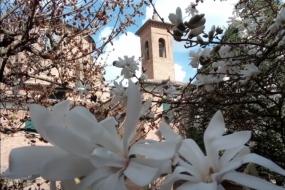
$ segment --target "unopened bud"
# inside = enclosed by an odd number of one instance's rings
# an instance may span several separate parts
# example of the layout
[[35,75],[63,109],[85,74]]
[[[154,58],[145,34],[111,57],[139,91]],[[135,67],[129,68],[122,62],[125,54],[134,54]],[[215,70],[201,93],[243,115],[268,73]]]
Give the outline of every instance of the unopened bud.
[[210,55],[213,55],[219,51],[221,47],[222,46],[218,45],[214,47],[213,48],[210,52]]
[[204,45],[204,43],[203,39],[199,36],[197,36],[197,42],[202,45]]
[[222,34],[223,33],[223,29],[222,29],[219,27],[216,28],[216,33],[218,34]]

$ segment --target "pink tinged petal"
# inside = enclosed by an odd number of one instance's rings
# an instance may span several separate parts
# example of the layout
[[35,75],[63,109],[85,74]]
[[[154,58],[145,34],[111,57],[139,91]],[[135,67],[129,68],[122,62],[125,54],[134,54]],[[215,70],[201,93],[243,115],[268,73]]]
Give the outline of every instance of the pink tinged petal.
[[270,160],[256,154],[252,153],[251,154],[247,154],[241,157],[237,158],[237,160],[241,159],[245,165],[245,163],[254,163],[263,167],[265,167],[275,172],[285,176],[285,170],[280,167],[276,164]]
[[68,154],[60,156],[54,158],[50,158],[45,160],[41,163],[39,167],[41,176],[49,180],[67,180],[76,178],[87,175],[88,174],[94,170],[95,168],[92,164],[89,159],[72,156]]
[[137,143],[132,146],[129,151],[129,156],[132,155],[136,155],[136,154],[148,157],[149,158],[160,160],[161,159],[168,159],[172,158],[175,154],[176,147],[176,143],[173,141],[167,141],[165,142],[160,142],[149,144],[139,144]]
[[142,104],[141,94],[137,86],[130,80],[129,79],[128,95],[129,93],[128,97],[126,109],[126,118],[124,124],[123,144],[124,146],[125,154],[127,154],[127,153],[131,139],[133,138],[136,128],[136,126],[140,117],[141,106]]
[[132,182],[141,187],[145,186],[152,182],[155,178],[158,171],[158,169],[156,168],[146,166],[135,162],[131,160],[128,166],[124,172],[125,176],[132,181]]
[[[223,116],[221,111],[217,111],[213,117],[212,118],[206,130],[205,129],[204,138],[203,137],[206,150],[207,152],[209,148],[211,143],[216,139],[220,138],[224,133],[225,131],[225,125]],[[230,144],[232,143],[227,143]]]
[[54,105],[52,109],[52,112],[56,114],[56,116],[60,117],[64,117],[65,114],[69,112],[70,108],[70,100],[66,100],[61,102],[60,102]]
[[241,132],[236,132],[232,134],[224,136],[221,137],[213,141],[211,145],[210,145],[213,149],[217,151],[234,148],[243,146],[248,142],[251,137],[251,131],[239,131]]
[[[50,146],[27,146],[29,147],[13,148],[9,156],[9,172],[7,172],[7,177],[11,177],[14,175],[19,178],[25,177],[36,174],[39,174],[39,164],[47,158],[60,156],[66,154],[65,152],[60,149],[56,147]],[[2,175],[5,176],[5,173]]]
[[244,146],[240,146],[235,148],[229,149],[227,149],[223,154],[220,159],[220,165],[221,167],[228,163],[230,160],[234,158],[243,147]]
[[85,177],[80,182],[77,186],[76,190],[85,190],[92,185],[92,184],[97,182],[102,179],[108,177],[106,176],[110,176],[114,175],[114,173],[110,168],[106,167],[105,168],[101,168],[97,169],[89,174]]
[[37,131],[43,138],[51,143],[51,144],[55,145],[53,141],[52,140],[51,141],[52,137],[47,135],[46,131],[47,131],[48,126],[51,126],[58,125],[53,116],[47,109],[39,105],[33,104],[31,105],[29,105],[29,110],[31,119]]
[[263,190],[272,190],[270,189],[279,190],[284,190],[284,188],[282,187],[277,186],[271,183],[266,181],[266,180],[249,175],[242,173],[234,172],[233,172],[225,174],[222,178],[222,180],[227,180],[235,182],[244,186],[249,187],[254,189]]
[[82,157],[88,158],[89,156],[92,152],[97,146],[98,145],[93,144],[85,139],[69,131],[68,129],[57,126],[48,126],[48,131],[47,129],[46,134],[51,137],[52,137],[53,142],[59,147],[73,155],[76,155]]
[[50,181],[50,190],[56,190],[57,189],[56,186],[56,181]]
[[72,180],[62,180],[61,183],[61,189],[64,190],[69,190],[76,189],[76,181],[75,183],[74,179],[70,179]]
[[90,158],[93,165],[98,168],[105,167],[111,167],[124,168],[127,164],[127,159],[105,148],[96,148],[91,155]]

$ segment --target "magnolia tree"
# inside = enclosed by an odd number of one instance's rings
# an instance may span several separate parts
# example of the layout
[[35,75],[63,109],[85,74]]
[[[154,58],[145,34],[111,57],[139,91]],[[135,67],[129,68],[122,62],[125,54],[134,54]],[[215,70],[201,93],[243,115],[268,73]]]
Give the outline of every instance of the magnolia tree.
[[[72,99],[58,102],[48,110],[43,102],[32,102],[28,105],[30,117],[34,124],[36,131],[52,146],[33,146],[15,148],[11,152],[9,158],[9,167],[2,176],[12,179],[33,179],[39,176],[50,181],[50,189],[56,189],[56,182],[60,183],[61,189],[65,190],[80,189],[104,190],[127,189],[125,181],[130,181],[141,187],[158,188],[162,190],[169,190],[175,185],[177,189],[223,190],[232,188],[265,190],[272,189],[285,189],[259,177],[254,165],[255,164],[285,177],[285,170],[272,161],[253,152],[246,146],[259,123],[229,123],[226,128],[227,114],[231,116],[234,112],[231,107],[223,107],[218,104],[211,104],[211,110],[205,106],[200,108],[201,103],[213,96],[221,104],[230,103],[238,98],[243,99],[254,98],[258,101],[264,101],[262,93],[255,95],[254,89],[264,89],[273,93],[278,101],[282,101],[282,90],[281,86],[282,80],[258,84],[253,82],[266,73],[273,77],[274,71],[280,74],[281,70],[275,71],[270,60],[274,58],[278,66],[282,58],[283,21],[284,13],[282,7],[265,0],[266,5],[263,9],[254,7],[261,1],[241,1],[235,6],[234,17],[230,22],[236,33],[223,36],[223,30],[217,26],[213,26],[210,31],[205,31],[205,15],[198,12],[198,1],[185,9],[190,18],[183,20],[183,14],[181,8],[177,8],[175,13],[169,14],[169,19],[174,25],[173,32],[168,29],[176,41],[186,41],[186,47],[200,46],[200,50],[190,52],[192,67],[197,68],[197,75],[186,85],[178,86],[170,80],[165,80],[152,89],[148,88],[147,74],[137,75],[139,67],[139,61],[129,55],[114,61],[113,65],[121,69],[121,74],[124,79],[128,79],[128,87],[123,86],[122,82],[115,81],[111,92],[112,98],[109,104],[110,108],[103,119],[96,118],[85,105],[83,100],[83,106],[74,106]],[[142,136],[137,139],[138,131],[143,130],[146,125],[151,129],[158,128],[156,134],[164,140],[160,141],[146,139]],[[74,91],[83,96],[94,88],[92,84],[78,81]],[[175,133],[165,116],[171,111],[174,116],[173,125],[179,129],[180,133]],[[171,108],[164,112],[158,112],[154,107],[162,103],[172,104]],[[228,93],[232,93],[236,98],[228,99],[224,102],[220,102],[218,95],[225,98]],[[189,138],[189,132],[201,130],[201,138],[196,134]],[[154,186],[153,182],[161,178],[163,182]],[[101,8],[97,15],[107,15]],[[94,109],[98,109],[103,104],[98,103]],[[112,7],[105,1],[106,9]],[[267,18],[268,8],[272,15]],[[135,78],[139,81],[136,84],[131,80]],[[233,134],[226,134],[230,129]],[[180,185],[175,182],[183,180]],[[278,113],[282,116],[282,108]],[[147,96],[153,96],[153,101]],[[275,21],[270,23],[267,19]],[[245,98],[251,93],[250,98]],[[257,107],[260,112],[262,107]],[[74,180],[79,179],[79,184]],[[62,5],[57,3],[55,7]],[[120,11],[124,10],[121,5]],[[235,34],[235,38],[230,37]],[[240,170],[245,166],[245,170]]]

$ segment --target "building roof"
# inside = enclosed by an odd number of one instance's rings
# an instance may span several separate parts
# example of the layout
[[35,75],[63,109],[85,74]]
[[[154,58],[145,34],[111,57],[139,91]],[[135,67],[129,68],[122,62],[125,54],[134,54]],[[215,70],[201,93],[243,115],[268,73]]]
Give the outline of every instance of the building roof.
[[161,27],[165,28],[167,27],[171,29],[171,31],[174,26],[173,24],[164,22],[164,23],[160,21],[152,19],[147,20],[144,24],[143,24],[135,34],[139,36],[140,36],[141,33],[147,28],[151,26],[156,27]]

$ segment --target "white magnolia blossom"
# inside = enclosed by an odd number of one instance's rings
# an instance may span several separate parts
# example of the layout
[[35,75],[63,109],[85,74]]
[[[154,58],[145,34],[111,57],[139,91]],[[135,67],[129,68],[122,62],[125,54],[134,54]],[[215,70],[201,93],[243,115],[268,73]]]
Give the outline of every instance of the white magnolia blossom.
[[[95,149],[90,156],[90,160],[97,169],[87,175],[79,184],[77,188],[79,190],[85,190],[90,187],[94,190],[99,190],[104,189],[113,190],[117,189],[126,190],[125,180],[125,176],[137,185],[142,187],[147,185],[162,174],[171,172],[171,161],[169,160],[175,153],[176,144],[175,141],[161,142],[146,144],[142,141],[131,144],[131,141],[135,134],[137,124],[140,117],[142,104],[141,95],[136,85],[129,81],[129,95],[126,110],[126,117],[124,123],[124,133],[122,139],[119,138],[115,126],[109,125],[107,130],[102,130],[94,140],[100,147]],[[136,157],[135,155],[140,155],[140,157]],[[91,123],[87,125],[93,125]]]
[[151,109],[152,101],[152,99],[150,98],[148,98],[143,105],[141,109],[141,116],[155,117],[154,116],[154,114]]
[[198,68],[201,63],[202,66],[203,62],[207,61],[210,57],[210,52],[211,52],[210,48],[204,48],[202,52],[202,49],[199,49],[198,52],[192,51],[189,52],[189,55],[191,59],[190,66],[191,64],[192,68]]
[[214,72],[212,70],[209,75],[205,75],[197,74],[196,79],[197,80],[193,82],[193,84],[199,86],[204,85],[206,90],[209,91],[213,91],[214,89],[213,84],[216,83],[220,82],[222,79],[218,77],[213,75]]
[[122,86],[122,82],[118,83],[119,82],[114,81],[114,86],[115,86],[111,91],[111,95],[114,96],[112,100],[111,99],[111,103],[112,105],[116,105],[118,103],[123,100],[125,105],[127,98],[127,91],[123,85]]
[[240,70],[241,77],[246,78],[242,80],[239,81],[243,82],[247,82],[250,78],[251,76],[255,76],[261,73],[261,71],[257,68],[259,67],[256,67],[254,63],[250,63],[252,64],[247,64],[244,69],[245,70]]
[[196,8],[195,4],[192,2],[191,2],[189,6],[185,9],[186,13],[187,13],[192,16],[194,16],[194,15],[199,13],[199,12]]
[[168,17],[171,22],[174,26],[176,29],[179,25],[183,24],[182,13],[181,8],[179,7],[177,7],[176,12],[176,14],[172,13],[170,13]]
[[[240,168],[243,164],[252,163],[265,167],[282,175],[285,175],[285,170],[275,164],[271,161],[265,158],[250,152],[249,148],[243,145],[251,138],[251,131],[243,131],[223,136],[225,129],[224,119],[221,112],[219,110],[211,120],[204,134],[204,143],[206,151],[206,156],[201,150],[194,140],[190,139],[185,139],[182,144],[178,152],[186,161],[179,159],[179,165],[171,175],[167,176],[160,189],[163,190],[170,190],[174,181],[181,180],[187,181],[180,186],[179,185],[178,190],[190,189],[203,190],[225,190],[221,183],[226,180],[234,182],[241,185],[255,189],[262,190],[274,189],[275,190],[282,190],[284,189],[257,177],[243,173],[240,173],[234,170]],[[220,155],[220,151],[225,151],[221,157]],[[169,139],[173,138],[170,134]]]
[[[92,120],[97,123],[97,121],[93,115],[86,109],[80,106],[76,107],[69,111],[70,107],[70,101],[66,100],[57,104],[53,107],[51,112],[44,107],[33,104],[29,106],[30,116],[37,132],[46,140],[54,146],[31,146],[16,148],[12,150],[9,156],[9,167],[7,171],[3,173],[3,176],[11,179],[15,179],[30,176],[41,176],[47,180],[56,181],[62,181],[62,187],[75,187],[75,183],[74,179],[86,175],[95,169],[89,158],[90,153],[98,146],[93,142],[92,129],[80,122],[77,118],[84,118],[84,120]],[[107,123],[105,119],[102,123]]]
[[205,25],[201,25],[203,26],[200,26],[196,28],[191,30],[190,34],[191,38],[199,35],[202,33],[203,33],[204,29],[205,29]]
[[73,91],[74,89],[74,92],[79,93],[80,98],[82,99],[84,93],[86,96],[90,93],[89,92],[90,88],[91,90],[91,86],[88,84],[84,84],[84,86],[80,80],[78,80],[77,79],[76,84],[78,86],[74,87]]
[[134,56],[130,57],[126,56],[125,55],[123,60],[121,57],[118,58],[119,60],[113,62],[113,65],[119,68],[122,68],[121,72],[121,76],[124,76],[125,79],[129,79],[133,77],[133,75],[135,75],[137,70],[139,70],[139,64],[138,62],[134,60]]
[[270,26],[269,26],[268,30],[269,34],[273,34],[279,30],[279,28],[285,24],[285,10],[283,7],[280,11],[280,12],[276,18],[274,23]]

